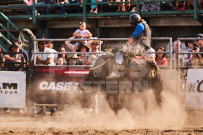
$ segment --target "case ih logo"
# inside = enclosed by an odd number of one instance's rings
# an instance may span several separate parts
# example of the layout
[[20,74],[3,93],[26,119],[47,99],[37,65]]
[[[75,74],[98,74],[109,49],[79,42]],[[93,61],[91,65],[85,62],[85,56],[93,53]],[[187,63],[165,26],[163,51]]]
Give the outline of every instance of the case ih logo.
[[0,94],[4,94],[2,93],[9,94],[18,94],[18,89],[17,91],[18,87],[18,84],[16,83],[4,83],[0,84]]

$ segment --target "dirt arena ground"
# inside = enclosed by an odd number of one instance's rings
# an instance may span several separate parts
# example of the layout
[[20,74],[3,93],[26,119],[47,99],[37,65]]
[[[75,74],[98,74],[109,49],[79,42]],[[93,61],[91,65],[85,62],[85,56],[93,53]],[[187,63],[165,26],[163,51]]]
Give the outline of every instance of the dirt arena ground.
[[0,107],[0,135],[203,135],[203,111],[190,111],[186,110],[185,105],[184,94],[185,92],[178,91],[172,86],[176,80],[174,79],[169,79],[174,81],[174,82],[170,81],[169,85],[164,85],[168,88],[162,93],[163,99],[162,107],[158,108],[153,94],[149,91],[147,94],[148,98],[148,109],[147,113],[142,110],[144,110],[142,101],[137,97],[133,99],[135,101],[131,103],[134,108],[131,110],[122,109],[116,114],[109,108],[108,104],[104,102],[100,102],[98,113],[96,113],[92,110],[83,110],[78,107],[67,108],[63,112],[57,111],[55,116],[50,116],[50,112],[46,112],[46,115],[40,116],[33,116],[33,109],[28,113],[21,114],[17,111],[11,111],[9,114],[4,112]]
[[3,135],[39,135],[77,135],[202,135],[203,133],[203,129],[193,129],[175,130],[152,130],[148,129],[130,130],[95,130],[91,129],[81,130],[78,129],[78,131],[74,130],[61,130],[53,128],[50,128],[46,130],[42,130],[36,129],[32,128],[34,129],[1,129],[1,130],[0,134]]
[[176,113],[164,114],[158,112],[154,112],[154,114],[145,115],[139,114],[139,116],[134,115],[130,114],[127,110],[122,110],[116,115],[112,112],[108,112],[108,114],[102,114],[100,115],[89,112],[82,113],[75,109],[74,111],[64,112],[56,112],[55,116],[50,116],[50,112],[46,112],[46,114],[42,116],[34,116],[31,114],[21,114],[17,111],[13,111],[9,114],[1,111],[0,118],[0,135],[70,135],[132,135],[203,135],[203,116],[202,112],[184,113],[180,114]]
[[[203,127],[199,126],[197,126],[191,127],[193,126],[187,127],[174,129],[167,128],[169,129],[149,129],[151,128],[145,129],[119,129],[104,128],[102,129],[98,128],[78,127],[71,128],[67,126],[59,127],[55,127],[53,123],[52,122],[53,126],[43,126],[35,127],[35,124],[39,124],[36,119],[35,121],[27,119],[27,121],[30,121],[33,125],[34,126],[29,125],[29,124],[25,126],[25,119],[21,118],[23,119],[17,119],[20,121],[13,122],[15,121],[10,122],[6,122],[10,124],[6,127],[1,127],[0,130],[0,135],[53,135],[80,135],[203,135]],[[5,122],[2,120],[0,125]],[[43,123],[46,124],[46,123],[47,122]]]

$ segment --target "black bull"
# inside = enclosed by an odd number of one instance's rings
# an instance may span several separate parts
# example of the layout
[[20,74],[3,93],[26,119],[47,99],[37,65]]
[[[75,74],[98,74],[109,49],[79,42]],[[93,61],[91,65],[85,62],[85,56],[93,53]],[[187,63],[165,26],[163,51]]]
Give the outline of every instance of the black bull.
[[[137,64],[133,61],[131,61],[128,57],[124,57],[125,61],[124,65],[119,66],[121,67],[119,71],[121,76],[119,78],[111,79],[107,79],[106,77],[112,72],[113,66],[115,63],[115,56],[109,55],[104,55],[99,57],[94,66],[89,73],[87,77],[84,82],[81,83],[81,87],[84,91],[83,98],[82,103],[81,101],[83,107],[87,107],[90,105],[93,100],[90,99],[94,97],[93,95],[97,92],[101,92],[104,94],[109,105],[112,110],[117,113],[120,109],[125,108],[130,109],[129,102],[132,102],[129,100],[131,95],[139,93],[145,92],[150,89],[152,89],[154,93],[157,105],[160,106],[162,101],[161,94],[162,88],[163,90],[162,81],[159,72],[159,70],[156,65],[152,62],[148,60],[144,59],[137,59],[137,61],[142,64]],[[147,109],[147,101],[146,97],[143,97],[144,105],[145,109]]]
[[[113,79],[106,79],[107,76],[112,72],[113,66],[115,63],[115,55],[104,55],[99,57],[94,66],[89,73],[83,82],[77,88],[79,94],[74,95],[67,92],[58,91],[52,92],[52,90],[40,90],[35,86],[39,86],[38,82],[40,82],[40,80],[55,81],[61,82],[65,81],[67,77],[62,77],[60,76],[52,78],[38,73],[36,74],[35,83],[31,83],[30,88],[31,89],[28,93],[29,99],[33,102],[41,104],[57,104],[61,105],[70,104],[76,104],[74,103],[81,104],[82,108],[87,108],[91,106],[94,101],[94,96],[97,92],[101,92],[105,97],[110,107],[113,111],[117,113],[120,109],[125,108],[129,109],[133,106],[128,106],[131,101],[129,100],[131,95],[141,95],[139,93],[145,92],[149,89],[153,90],[157,103],[160,107],[161,103],[161,92],[163,88],[161,79],[157,67],[154,63],[149,61],[145,59],[136,59],[142,64],[138,65],[133,62],[127,57],[124,58],[125,63],[123,64],[121,70],[120,68],[121,77]],[[141,97],[143,101],[145,109],[147,108],[147,101],[146,97]]]

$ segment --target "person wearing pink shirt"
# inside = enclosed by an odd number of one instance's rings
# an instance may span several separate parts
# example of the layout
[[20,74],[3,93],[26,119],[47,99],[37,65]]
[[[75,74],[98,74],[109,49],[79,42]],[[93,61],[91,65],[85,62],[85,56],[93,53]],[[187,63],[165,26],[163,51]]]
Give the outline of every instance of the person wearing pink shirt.
[[[157,64],[157,65],[168,66],[168,61],[164,53],[157,53],[156,56],[155,60]],[[165,48],[164,47],[160,47],[158,50],[158,52],[165,52]]]

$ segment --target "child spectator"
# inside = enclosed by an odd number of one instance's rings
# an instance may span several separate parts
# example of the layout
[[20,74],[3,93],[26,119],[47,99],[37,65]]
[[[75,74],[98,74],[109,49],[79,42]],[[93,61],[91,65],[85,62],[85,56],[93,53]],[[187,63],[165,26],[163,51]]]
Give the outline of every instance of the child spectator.
[[64,65],[63,60],[63,58],[62,57],[58,57],[57,60],[57,65]]
[[[166,54],[162,53],[157,53],[156,56],[155,60],[156,60],[157,65],[169,66],[168,65],[168,61],[166,57]],[[163,47],[161,47],[156,51],[161,52],[165,52],[165,48]]]
[[77,38],[77,37],[82,38],[88,38],[92,37],[92,35],[90,31],[86,29],[86,22],[80,22],[79,30],[78,28],[73,34],[73,36]]

